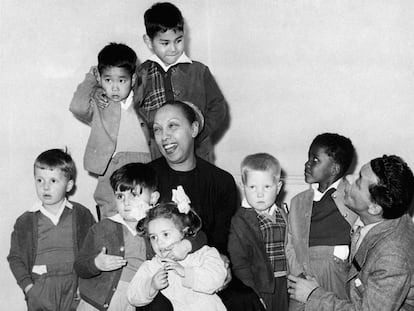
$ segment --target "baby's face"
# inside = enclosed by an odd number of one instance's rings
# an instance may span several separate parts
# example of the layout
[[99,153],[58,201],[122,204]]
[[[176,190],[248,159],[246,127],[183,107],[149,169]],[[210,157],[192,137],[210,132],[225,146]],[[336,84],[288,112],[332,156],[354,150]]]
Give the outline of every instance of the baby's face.
[[146,216],[146,212],[150,207],[151,199],[151,195],[152,191],[149,189],[143,188],[138,185],[135,189],[132,190],[120,191],[119,187],[115,194],[116,204],[118,212],[125,221],[134,222],[138,221]]
[[99,81],[101,85],[104,90],[107,97],[114,102],[119,102],[126,99],[131,91],[132,87],[135,82],[135,74],[131,76],[131,75],[125,68],[117,67],[106,67],[99,76]]
[[251,206],[257,211],[261,212],[266,211],[275,203],[277,195],[281,187],[281,183],[278,178],[274,176],[273,172],[267,171],[261,171],[251,170],[246,173],[246,178],[244,186],[244,191],[246,199]]

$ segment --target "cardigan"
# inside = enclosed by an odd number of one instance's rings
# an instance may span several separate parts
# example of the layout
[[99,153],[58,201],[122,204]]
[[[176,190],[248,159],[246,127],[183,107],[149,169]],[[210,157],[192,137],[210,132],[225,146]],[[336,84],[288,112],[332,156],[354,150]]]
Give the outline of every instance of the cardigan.
[[[74,267],[80,278],[79,283],[79,287],[81,298],[99,310],[107,310],[122,273],[122,268],[112,271],[102,271],[97,268],[94,261],[97,256],[104,246],[109,254],[124,257],[125,253],[124,244],[123,225],[106,218],[93,226],[89,231],[82,248],[74,263]],[[144,238],[146,245],[146,258],[150,259],[154,254],[150,245],[148,239]]]
[[[309,266],[309,237],[312,209],[314,193],[312,188],[307,190],[296,195],[291,201],[291,205],[289,214],[286,253],[288,263],[288,267],[290,274],[297,275],[308,272]],[[344,205],[344,189],[345,185],[342,180],[338,185],[337,190],[331,195],[339,211],[348,223],[352,226],[357,218],[357,216],[354,212]]]
[[[41,211],[30,212],[28,211],[17,218],[11,237],[11,245],[9,254],[7,258],[8,261],[13,274],[16,279],[18,284],[23,290],[30,284],[34,284],[32,273],[32,269],[34,264],[37,251],[38,230],[37,229],[38,221]],[[72,209],[72,230],[74,245],[74,252],[75,258],[82,245],[84,240],[90,227],[95,223],[93,216],[87,208],[75,202],[71,202],[73,206]]]
[[[252,208],[248,208],[240,207],[232,219],[229,237],[228,248],[232,265],[232,270],[237,277],[246,285],[250,287],[260,296],[260,293],[273,293],[274,287],[274,272],[267,255],[265,243],[262,233],[260,229],[256,211]],[[286,223],[287,221],[287,214],[282,208],[278,207]]]

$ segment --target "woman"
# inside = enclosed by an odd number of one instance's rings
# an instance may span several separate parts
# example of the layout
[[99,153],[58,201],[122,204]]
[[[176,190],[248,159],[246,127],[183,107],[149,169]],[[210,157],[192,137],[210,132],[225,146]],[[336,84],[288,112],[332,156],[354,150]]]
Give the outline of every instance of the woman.
[[[196,211],[201,218],[203,223],[202,229],[207,235],[208,244],[217,248],[221,254],[227,255],[227,240],[231,219],[238,205],[238,194],[236,185],[231,174],[196,156],[194,150],[195,139],[202,130],[204,122],[201,112],[193,104],[176,101],[171,101],[163,105],[155,114],[153,129],[156,143],[163,157],[150,162],[157,173],[158,179],[158,190],[160,194],[160,201],[172,201],[172,190],[181,185],[190,199],[192,208]],[[251,289],[246,287],[239,281],[233,279],[227,288],[218,293],[229,311],[235,310],[239,311],[248,310],[264,310],[257,297]]]

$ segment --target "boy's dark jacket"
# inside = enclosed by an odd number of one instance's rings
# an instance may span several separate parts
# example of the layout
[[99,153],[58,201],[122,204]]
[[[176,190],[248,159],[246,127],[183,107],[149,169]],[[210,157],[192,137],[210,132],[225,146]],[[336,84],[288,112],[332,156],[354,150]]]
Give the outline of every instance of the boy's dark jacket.
[[[32,270],[34,263],[37,250],[38,232],[37,227],[40,211],[32,212],[28,211],[17,218],[11,237],[11,243],[10,252],[7,258],[9,262],[11,270],[19,286],[24,290],[26,286],[34,283],[32,276]],[[87,208],[75,202],[69,202],[73,204],[72,223],[73,241],[76,241],[74,247],[74,255],[76,256],[81,247],[90,227],[95,223],[93,216]]]
[[[228,248],[231,259],[233,272],[244,284],[252,288],[257,293],[273,293],[274,287],[274,272],[267,255],[262,233],[260,229],[256,211],[252,208],[248,208],[240,207],[232,219],[229,237]],[[287,226],[287,214],[282,208],[278,207],[285,221]]]

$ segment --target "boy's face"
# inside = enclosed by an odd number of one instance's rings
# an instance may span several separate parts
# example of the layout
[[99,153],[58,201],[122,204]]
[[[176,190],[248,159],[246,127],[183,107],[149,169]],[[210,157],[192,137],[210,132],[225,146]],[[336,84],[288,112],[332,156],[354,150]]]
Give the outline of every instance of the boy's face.
[[127,98],[136,79],[136,74],[131,75],[126,69],[119,67],[108,67],[104,69],[100,75],[99,74],[98,80],[100,84],[104,90],[107,97],[114,102],[119,102]]
[[311,145],[308,154],[308,160],[305,164],[305,168],[304,173],[305,177],[305,181],[310,184],[315,183],[322,183],[332,179],[335,174],[335,166],[337,166],[336,162],[326,152],[324,147]]
[[35,183],[37,195],[40,200],[45,208],[49,210],[54,209],[58,209],[61,205],[65,199],[67,192],[71,191],[74,184],[73,180],[69,180],[64,174],[62,170],[58,168],[42,168],[35,165],[34,171]]
[[143,188],[138,185],[132,190],[120,191],[119,188],[115,191],[115,195],[117,211],[125,221],[135,222],[141,219],[146,217],[146,213],[150,206],[151,205],[156,203],[158,199],[159,193],[151,190],[147,188]]
[[163,63],[167,66],[175,63],[179,58],[183,54],[185,45],[184,42],[184,31],[176,31],[171,29],[164,32],[158,32],[153,39],[144,34],[144,40],[149,49],[161,59]]
[[275,203],[277,195],[279,192],[282,184],[277,177],[274,176],[273,172],[267,171],[261,171],[251,170],[246,173],[246,180],[243,186],[246,199],[251,206],[257,211],[262,212],[267,210]]

